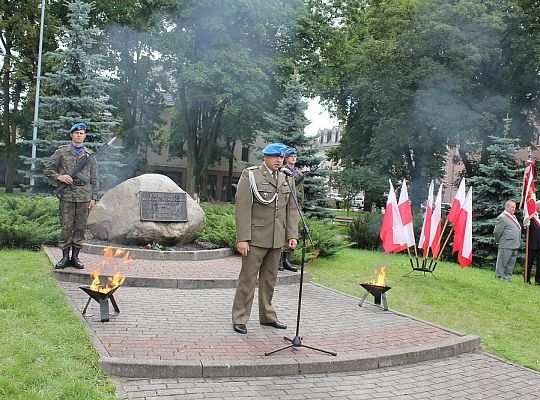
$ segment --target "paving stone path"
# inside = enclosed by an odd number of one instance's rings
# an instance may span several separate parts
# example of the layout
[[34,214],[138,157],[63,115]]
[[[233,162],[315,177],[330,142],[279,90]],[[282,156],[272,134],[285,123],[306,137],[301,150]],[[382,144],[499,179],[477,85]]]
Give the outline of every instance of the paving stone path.
[[[88,267],[80,271],[69,268],[55,274],[69,302],[85,322],[91,339],[99,354],[101,368],[116,377],[119,397],[151,399],[158,398],[213,399],[252,398],[310,399],[329,398],[357,399],[368,398],[450,398],[454,399],[499,398],[539,398],[540,374],[502,361],[479,351],[480,343],[477,337],[461,333],[366,303],[359,308],[359,299],[310,283],[304,283],[299,335],[303,344],[337,352],[336,357],[304,347],[292,347],[266,357],[266,352],[288,345],[283,336],[295,337],[298,294],[298,274],[281,272],[274,299],[280,320],[288,324],[288,330],[279,330],[259,325],[257,305],[253,307],[247,335],[236,334],[232,329],[230,317],[235,282],[240,268],[240,257],[228,257],[217,260],[191,261],[137,260],[122,272],[132,278],[130,286],[124,284],[114,294],[120,313],[101,323],[99,303],[91,301],[84,318],[81,314],[89,296],[79,288],[81,282],[89,283],[89,274],[100,261],[99,255],[81,254],[81,259]],[[54,264],[60,255],[59,249],[45,248]],[[187,282],[197,280],[202,286],[193,288]]]

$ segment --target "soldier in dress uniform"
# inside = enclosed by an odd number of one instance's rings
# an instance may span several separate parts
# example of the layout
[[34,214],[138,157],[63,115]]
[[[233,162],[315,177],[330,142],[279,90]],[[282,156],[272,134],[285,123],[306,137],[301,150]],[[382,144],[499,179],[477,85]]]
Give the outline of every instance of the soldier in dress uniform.
[[[294,148],[291,147],[286,149],[284,156],[285,167],[291,172],[291,176],[294,178],[295,184],[299,179],[302,175],[302,172],[295,167],[297,161],[298,151]],[[279,270],[288,270],[293,272],[297,272],[297,268],[290,262],[290,255],[293,253],[294,249],[292,249],[287,246],[283,248],[282,254],[279,265]],[[300,209],[302,209],[304,198],[304,186],[303,181],[296,185],[296,194],[298,202]]]
[[266,146],[263,150],[263,163],[259,166],[254,166],[244,170],[238,183],[236,197],[236,219],[237,249],[243,259],[232,310],[233,329],[240,334],[247,334],[246,325],[249,319],[258,275],[259,320],[261,324],[285,330],[287,326],[279,321],[272,300],[278,272],[278,265],[282,247],[286,244],[293,249],[297,246],[298,224],[299,216],[290,189],[295,190],[294,181],[289,188],[285,180],[285,174],[278,171],[282,165],[286,145],[274,143]]
[[[74,169],[79,161],[93,153],[92,151],[84,146],[87,127],[85,123],[75,123],[70,130],[71,143],[60,146],[50,158],[44,168],[44,174],[57,183],[68,185],[65,191],[61,194],[59,206],[59,216],[62,230],[58,245],[62,250],[62,259],[56,264],[55,268],[60,269],[70,266],[80,269],[84,268],[78,257],[83,244],[89,210],[95,205],[98,193],[98,180],[97,165],[95,157],[85,166],[83,170],[74,177],[70,176],[70,172]],[[70,258],[70,248],[72,253]]]

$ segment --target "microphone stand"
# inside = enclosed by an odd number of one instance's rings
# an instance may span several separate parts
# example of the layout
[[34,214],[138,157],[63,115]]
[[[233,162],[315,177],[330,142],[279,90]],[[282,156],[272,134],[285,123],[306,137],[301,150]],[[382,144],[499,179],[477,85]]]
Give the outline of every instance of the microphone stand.
[[299,335],[299,331],[301,311],[302,294],[304,270],[306,250],[306,237],[308,237],[312,247],[314,248],[313,241],[299,205],[296,193],[292,188],[289,182],[289,175],[284,172],[287,185],[290,189],[293,197],[296,208],[300,216],[302,223],[302,228],[301,232],[302,240],[301,266],[300,275],[300,279],[297,314],[296,327],[296,332],[294,338],[290,339],[284,335],[284,339],[292,344],[265,353],[265,357],[286,349],[294,347],[303,347],[335,356],[337,356],[336,352],[321,349],[303,344],[302,339]]

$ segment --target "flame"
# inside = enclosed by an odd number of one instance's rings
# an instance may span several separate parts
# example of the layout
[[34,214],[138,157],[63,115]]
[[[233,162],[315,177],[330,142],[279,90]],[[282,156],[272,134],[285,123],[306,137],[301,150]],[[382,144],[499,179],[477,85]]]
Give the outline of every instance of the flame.
[[[100,275],[100,267],[98,267],[90,274],[93,280],[90,286],[90,290],[106,294],[107,293],[121,285],[125,280],[125,276],[117,272],[112,276],[107,276],[107,284],[101,284]],[[125,251],[121,249],[115,249],[110,246],[104,249],[104,257],[101,263],[101,267],[104,267],[111,263],[115,257],[118,258],[122,257],[123,264],[127,265],[133,262],[133,260],[130,256],[129,251]]]
[[369,284],[377,286],[385,287],[386,285],[385,281],[386,273],[386,268],[387,267],[383,266],[378,268],[375,272],[376,272],[376,276],[375,279],[371,280]]

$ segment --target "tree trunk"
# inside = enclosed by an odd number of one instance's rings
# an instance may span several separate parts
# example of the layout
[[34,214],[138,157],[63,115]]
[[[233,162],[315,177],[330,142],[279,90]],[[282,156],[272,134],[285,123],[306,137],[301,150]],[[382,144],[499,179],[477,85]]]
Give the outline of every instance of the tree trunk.
[[5,177],[5,193],[13,193],[15,161],[15,143],[12,139],[10,128],[10,81],[11,57],[11,42],[7,39],[5,43],[6,51],[4,59],[2,78],[3,101],[2,130],[2,134],[4,138],[6,151],[7,155]]

